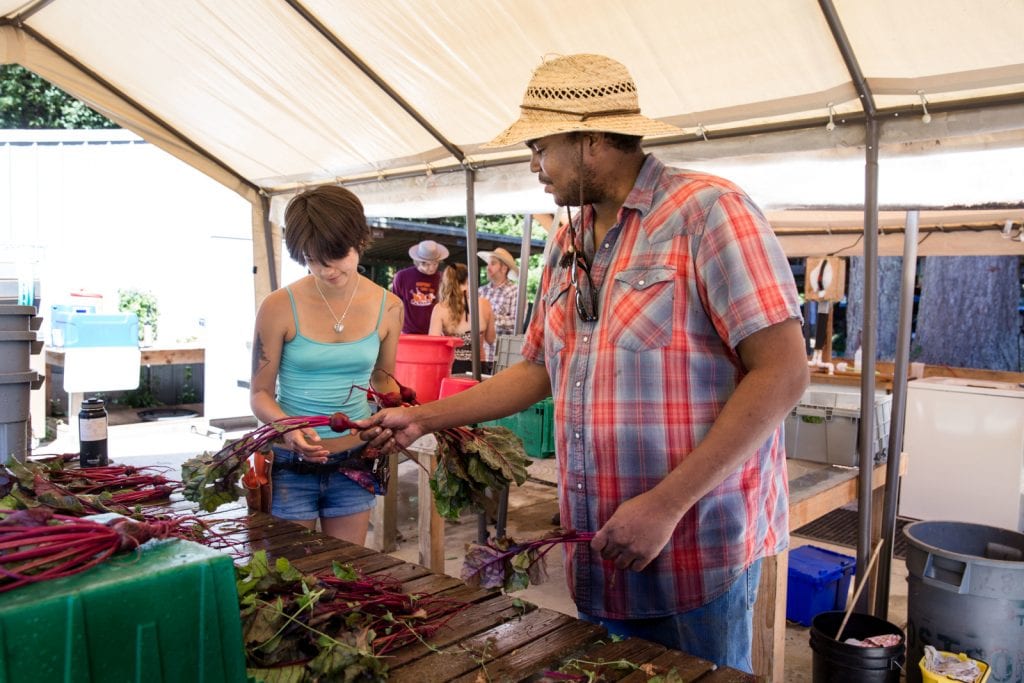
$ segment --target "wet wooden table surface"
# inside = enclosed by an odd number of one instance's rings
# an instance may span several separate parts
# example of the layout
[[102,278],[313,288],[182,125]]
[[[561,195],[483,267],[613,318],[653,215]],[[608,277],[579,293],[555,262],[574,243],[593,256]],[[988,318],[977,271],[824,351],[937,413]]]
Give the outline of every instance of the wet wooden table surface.
[[[246,563],[253,553],[263,550],[272,558],[283,557],[306,574],[329,572],[333,561],[347,563],[365,574],[386,574],[401,580],[404,590],[411,593],[441,594],[470,603],[471,607],[458,615],[424,643],[413,644],[388,654],[389,680],[423,683],[445,681],[542,681],[545,671],[553,671],[574,660],[607,662],[624,659],[638,665],[651,664],[653,673],[665,675],[674,669],[681,681],[697,681],[701,683],[754,682],[757,678],[734,669],[716,668],[705,660],[646,641],[632,638],[613,643],[602,627],[547,609],[537,607],[495,591],[470,587],[461,580],[371,549],[335,539],[262,513],[249,514],[244,507],[223,507],[207,518],[224,521],[216,525],[223,537],[211,545],[231,554],[237,563]],[[652,676],[640,670],[610,670],[602,666],[602,680],[632,682],[647,681]]]

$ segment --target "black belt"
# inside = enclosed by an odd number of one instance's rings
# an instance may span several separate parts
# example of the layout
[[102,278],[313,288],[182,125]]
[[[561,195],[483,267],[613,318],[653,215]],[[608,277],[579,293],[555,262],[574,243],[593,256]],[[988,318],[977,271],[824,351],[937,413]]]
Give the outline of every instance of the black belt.
[[[346,457],[323,463],[314,462],[298,459],[286,461],[275,458],[272,467],[273,471],[287,470],[302,475],[312,474],[319,475],[338,472],[341,465],[362,454],[363,448],[358,446],[356,449],[351,449],[341,452]],[[297,454],[292,450],[293,455],[298,458]]]
[[330,474],[338,471],[340,464],[339,462],[331,463],[318,463],[303,461],[299,461],[279,462],[275,461],[272,467],[273,471],[287,470],[301,475],[314,474]]

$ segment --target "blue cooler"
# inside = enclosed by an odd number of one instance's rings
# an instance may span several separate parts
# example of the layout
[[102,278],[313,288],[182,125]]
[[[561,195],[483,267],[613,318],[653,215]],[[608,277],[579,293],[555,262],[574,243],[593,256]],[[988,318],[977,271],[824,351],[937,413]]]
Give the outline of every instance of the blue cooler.
[[100,314],[79,307],[55,306],[51,310],[51,339],[55,348],[63,350],[64,390],[69,393],[77,393],[134,389],[138,387],[141,357],[138,335],[138,316],[134,313]]
[[101,347],[138,346],[138,319],[135,313],[98,314],[91,310],[93,306],[86,307],[52,306],[51,341],[53,346],[66,348],[79,347]]
[[855,572],[856,558],[813,546],[805,545],[790,551],[787,587],[786,619],[810,627],[815,616],[822,612],[845,610],[851,577]]

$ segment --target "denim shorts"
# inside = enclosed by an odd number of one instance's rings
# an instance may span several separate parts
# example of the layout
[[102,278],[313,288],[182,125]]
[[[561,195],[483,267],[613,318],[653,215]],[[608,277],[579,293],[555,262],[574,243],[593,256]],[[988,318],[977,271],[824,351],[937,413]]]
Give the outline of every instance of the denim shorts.
[[752,673],[753,612],[761,574],[761,560],[757,560],[741,573],[725,593],[709,603],[684,613],[660,618],[627,620],[603,619],[579,612],[579,619],[602,625],[612,634],[624,637],[634,636],[655,642],[705,659],[717,664]]
[[[319,517],[328,518],[342,517],[367,511],[376,505],[376,497],[345,475],[336,471],[318,474],[300,474],[290,470],[275,467],[273,471],[271,515],[283,519],[297,521],[309,521]],[[274,446],[274,464],[300,461],[297,455],[290,450]],[[330,454],[328,462],[340,462],[352,456],[351,450]]]

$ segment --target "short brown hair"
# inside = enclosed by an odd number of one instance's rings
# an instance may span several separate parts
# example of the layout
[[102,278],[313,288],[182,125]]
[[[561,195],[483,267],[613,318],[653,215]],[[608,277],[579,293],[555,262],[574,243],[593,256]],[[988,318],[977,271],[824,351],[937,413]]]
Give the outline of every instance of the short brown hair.
[[295,196],[289,203],[285,211],[285,243],[291,258],[301,264],[306,264],[308,259],[323,263],[346,257],[353,248],[361,255],[370,246],[372,234],[366,220],[363,206],[357,196],[343,187],[331,185],[313,188]]

